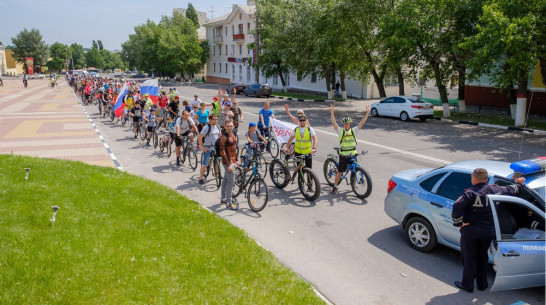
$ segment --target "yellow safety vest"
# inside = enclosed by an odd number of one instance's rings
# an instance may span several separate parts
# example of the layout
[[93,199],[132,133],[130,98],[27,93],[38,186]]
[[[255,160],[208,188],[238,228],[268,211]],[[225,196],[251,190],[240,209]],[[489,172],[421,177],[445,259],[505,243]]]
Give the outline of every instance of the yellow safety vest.
[[295,152],[301,154],[307,154],[311,153],[312,149],[311,136],[309,131],[309,127],[305,127],[303,136],[302,138],[299,128],[301,127],[297,126],[295,130],[295,140],[296,138],[295,147]]
[[356,138],[354,132],[355,131],[351,128],[348,132],[343,128],[341,132],[339,137],[339,141],[341,146],[341,150],[340,154],[343,155],[353,155],[357,154],[356,147]]

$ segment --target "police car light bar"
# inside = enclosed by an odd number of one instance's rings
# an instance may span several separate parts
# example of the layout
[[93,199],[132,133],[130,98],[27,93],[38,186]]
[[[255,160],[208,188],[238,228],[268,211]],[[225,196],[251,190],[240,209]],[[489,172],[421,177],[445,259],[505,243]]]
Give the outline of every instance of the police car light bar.
[[546,156],[542,156],[544,157],[540,157],[533,159],[520,161],[511,163],[510,168],[516,172],[519,173],[524,174],[528,174],[545,171],[546,169]]

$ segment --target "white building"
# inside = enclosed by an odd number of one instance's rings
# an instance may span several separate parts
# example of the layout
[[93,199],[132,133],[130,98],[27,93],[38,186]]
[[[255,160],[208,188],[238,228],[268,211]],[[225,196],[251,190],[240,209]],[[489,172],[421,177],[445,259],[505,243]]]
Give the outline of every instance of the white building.
[[[231,13],[219,17],[208,21],[203,25],[206,29],[206,38],[209,43],[210,55],[207,65],[206,78],[207,83],[228,84],[232,82],[243,83],[249,85],[256,82],[254,69],[251,65],[253,53],[246,45],[255,41],[255,37],[251,34],[256,26],[256,6],[254,0],[247,0],[247,5],[234,4]],[[313,75],[300,79],[294,73],[284,76],[287,88],[294,91],[326,93],[326,84],[321,75]],[[356,80],[345,78],[345,87],[348,96],[360,98],[378,98],[379,94],[375,84],[370,76],[371,81],[366,83]],[[268,78],[260,74],[259,83],[267,83],[275,89],[283,89],[279,76]],[[398,85],[394,86],[386,86],[387,96],[398,94]],[[411,86],[406,86],[406,94],[410,96],[413,92]]]

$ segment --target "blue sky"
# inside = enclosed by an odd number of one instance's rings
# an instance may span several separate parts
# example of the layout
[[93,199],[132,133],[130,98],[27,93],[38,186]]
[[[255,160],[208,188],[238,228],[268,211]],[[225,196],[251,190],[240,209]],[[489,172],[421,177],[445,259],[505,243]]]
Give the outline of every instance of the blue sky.
[[207,12],[207,18],[211,18],[211,6],[214,18],[230,12],[233,4],[246,4],[246,0],[200,0],[196,1],[178,0],[83,0],[0,0],[0,41],[4,45],[12,45],[11,38],[15,36],[25,28],[29,29],[34,28],[39,30],[45,42],[50,45],[57,41],[66,44],[78,43],[86,47],[91,47],[92,40],[102,40],[104,47],[109,50],[121,49],[121,44],[128,39],[128,35],[134,32],[134,26],[145,23],[147,19],[158,22],[163,15],[171,16],[173,8],[186,8],[190,2],[197,10]]

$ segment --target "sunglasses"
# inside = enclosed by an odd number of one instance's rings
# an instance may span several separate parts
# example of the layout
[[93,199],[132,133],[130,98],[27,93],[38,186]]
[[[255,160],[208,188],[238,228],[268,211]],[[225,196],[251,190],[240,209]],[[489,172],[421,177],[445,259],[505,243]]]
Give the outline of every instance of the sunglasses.
[[305,119],[303,119],[298,121],[302,122],[306,122],[308,120]]

